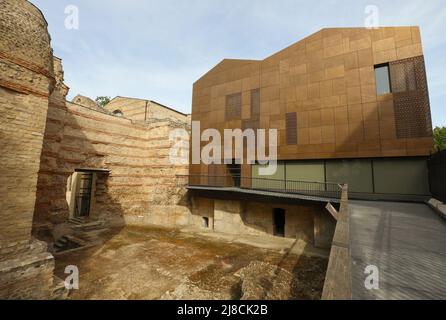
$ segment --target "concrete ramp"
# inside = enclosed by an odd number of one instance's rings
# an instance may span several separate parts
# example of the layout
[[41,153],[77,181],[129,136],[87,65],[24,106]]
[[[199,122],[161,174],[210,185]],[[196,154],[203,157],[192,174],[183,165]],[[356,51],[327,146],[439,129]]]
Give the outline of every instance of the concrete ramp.
[[[352,266],[352,291],[353,299],[446,299],[446,222],[441,218],[427,205],[414,203],[382,202],[350,201],[349,207],[350,215],[350,235]],[[364,283],[368,274],[365,273],[365,268],[371,264],[379,268],[379,289],[368,290]]]

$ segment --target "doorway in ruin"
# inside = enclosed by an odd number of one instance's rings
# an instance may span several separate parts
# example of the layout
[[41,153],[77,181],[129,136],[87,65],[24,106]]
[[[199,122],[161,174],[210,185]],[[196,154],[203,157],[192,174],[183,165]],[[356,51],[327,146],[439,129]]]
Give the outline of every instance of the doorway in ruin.
[[96,174],[92,172],[74,172],[69,178],[67,182],[67,191],[66,196],[69,207],[69,214],[70,218],[86,218],[90,217],[93,204],[94,204],[94,196],[96,180]]
[[285,235],[285,210],[280,208],[274,208],[273,213],[273,226],[274,234],[275,236],[284,237]]
[[79,180],[79,188],[77,191],[75,202],[75,217],[88,217],[90,214],[90,209],[92,193],[93,173],[80,173]]

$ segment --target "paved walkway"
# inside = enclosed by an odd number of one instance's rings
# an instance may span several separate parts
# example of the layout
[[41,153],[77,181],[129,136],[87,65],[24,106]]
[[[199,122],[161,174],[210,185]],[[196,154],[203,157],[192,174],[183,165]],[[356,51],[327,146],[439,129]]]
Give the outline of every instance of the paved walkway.
[[[446,222],[437,215],[431,208],[424,204],[389,202],[350,201],[350,233],[352,264],[352,280],[353,299],[446,299]],[[363,272],[367,265],[376,265],[379,269],[379,290],[366,290],[364,282],[367,275]]]

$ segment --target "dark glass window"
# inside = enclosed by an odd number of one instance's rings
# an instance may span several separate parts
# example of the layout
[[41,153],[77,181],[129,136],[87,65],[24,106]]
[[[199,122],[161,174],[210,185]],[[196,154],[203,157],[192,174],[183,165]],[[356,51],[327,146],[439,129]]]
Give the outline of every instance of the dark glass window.
[[375,66],[375,73],[376,85],[377,95],[382,95],[386,94],[391,93],[391,89],[389,71],[389,66],[390,65],[387,64],[383,65]]

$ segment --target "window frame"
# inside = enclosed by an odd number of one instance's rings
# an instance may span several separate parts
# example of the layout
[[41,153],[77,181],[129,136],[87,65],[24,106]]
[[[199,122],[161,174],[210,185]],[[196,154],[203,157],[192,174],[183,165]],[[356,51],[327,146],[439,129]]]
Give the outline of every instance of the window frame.
[[[390,68],[390,64],[388,63],[383,63],[375,65],[374,66],[374,74],[375,78],[376,94],[378,96],[382,96],[384,95],[393,93],[392,86],[391,75]],[[377,69],[383,68],[386,67],[387,69],[387,76],[388,80],[389,92],[381,93],[378,92],[378,80],[376,72]]]

